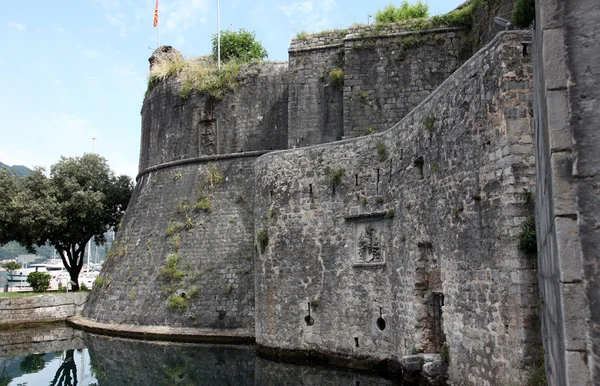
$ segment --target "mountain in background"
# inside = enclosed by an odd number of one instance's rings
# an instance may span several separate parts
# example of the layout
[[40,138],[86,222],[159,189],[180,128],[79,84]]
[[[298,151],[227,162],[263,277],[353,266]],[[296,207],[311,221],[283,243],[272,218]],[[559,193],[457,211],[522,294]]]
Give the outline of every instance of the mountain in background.
[[10,166],[0,162],[0,168],[7,169],[19,176],[25,176],[29,175],[32,171],[32,170],[22,165],[18,165]]

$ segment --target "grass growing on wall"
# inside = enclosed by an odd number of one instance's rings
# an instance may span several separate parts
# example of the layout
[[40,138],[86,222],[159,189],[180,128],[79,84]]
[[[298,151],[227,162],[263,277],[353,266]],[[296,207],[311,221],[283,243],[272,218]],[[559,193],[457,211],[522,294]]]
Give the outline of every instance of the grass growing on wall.
[[413,4],[409,4],[408,0],[405,0],[397,7],[392,4],[388,5],[381,10],[378,10],[375,15],[376,23],[381,24],[386,24],[399,22],[401,21],[419,18],[425,18],[429,16],[429,5],[425,2],[419,0]]
[[533,254],[537,253],[536,225],[534,215],[529,215],[523,224],[518,240],[518,248],[522,251],[526,253]]
[[152,91],[159,81],[169,78],[177,78],[181,80],[181,85],[179,91],[179,95],[184,99],[189,98],[194,91],[203,94],[210,95],[217,99],[222,99],[228,91],[236,90],[239,85],[239,81],[238,77],[240,68],[244,64],[242,61],[232,60],[222,64],[220,69],[212,57],[202,57],[186,59],[179,55],[173,54],[165,54],[157,57],[149,77],[148,86],[148,92]]
[[269,242],[269,236],[267,231],[265,230],[261,230],[257,235],[257,242],[261,252],[264,252]]
[[330,72],[329,76],[329,80],[331,85],[336,88],[340,89],[343,87],[344,83],[344,71],[339,68],[335,68]]

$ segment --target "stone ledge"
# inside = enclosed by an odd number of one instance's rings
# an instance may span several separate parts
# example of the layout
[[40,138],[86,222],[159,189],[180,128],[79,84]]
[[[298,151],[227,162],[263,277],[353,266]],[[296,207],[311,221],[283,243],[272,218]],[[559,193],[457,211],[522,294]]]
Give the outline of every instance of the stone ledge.
[[220,343],[224,344],[243,343],[254,343],[255,339],[253,332],[246,329],[235,329],[224,331],[180,327],[156,326],[141,326],[126,324],[110,324],[98,322],[80,316],[76,316],[67,319],[67,324],[72,327],[88,332],[114,336],[146,340],[166,341],[196,343]]
[[392,357],[386,358],[380,358],[364,355],[352,355],[324,350],[316,349],[308,349],[304,350],[279,348],[257,344],[257,352],[260,356],[271,359],[280,360],[285,362],[307,364],[323,364],[363,371],[380,372],[395,374],[400,374],[402,370],[400,363]]
[[136,177],[136,181],[145,175],[151,172],[167,168],[196,163],[203,163],[215,161],[242,158],[258,157],[273,151],[267,150],[260,150],[258,151],[253,151],[234,153],[221,154],[211,155],[189,158],[173,161],[151,166],[140,172]]

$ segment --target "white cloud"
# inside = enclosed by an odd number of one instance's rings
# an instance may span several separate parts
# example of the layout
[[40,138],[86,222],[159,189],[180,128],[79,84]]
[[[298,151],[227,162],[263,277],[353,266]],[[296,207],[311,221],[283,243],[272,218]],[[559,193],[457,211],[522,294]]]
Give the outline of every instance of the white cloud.
[[59,84],[63,84],[63,81],[60,79],[56,77],[52,77],[51,80],[52,83]]
[[307,0],[305,1],[299,1],[277,6],[279,7],[277,8],[284,13],[288,19],[288,23],[295,29],[298,31],[317,31],[325,29],[331,25],[330,20],[327,15],[331,11],[336,8],[336,0],[324,0],[317,3],[313,1]]
[[311,1],[306,1],[302,2],[297,2],[285,5],[280,5],[278,8],[285,13],[287,17],[295,16],[299,14],[306,14],[312,12],[313,8],[313,5]]
[[65,33],[66,31],[64,28],[58,27],[57,26],[56,31],[61,33]]
[[113,67],[113,72],[117,75],[126,77],[135,75],[134,66],[133,62],[128,64],[121,65],[117,64],[116,63]]
[[119,6],[119,0],[92,0],[92,4],[93,2],[96,6],[100,6],[107,9],[112,8],[118,8]]
[[125,17],[123,13],[120,12],[116,14],[105,13],[105,17],[108,19],[109,23],[115,27],[119,32],[119,36],[123,37],[127,36],[127,26],[125,21]]
[[20,23],[12,21],[9,21],[8,24],[9,27],[14,28],[20,31],[25,31],[27,30],[26,26]]
[[166,30],[172,31],[183,30],[190,28],[195,23],[206,17],[209,9],[209,4],[208,0],[174,0],[160,5],[160,21]]
[[99,56],[100,54],[100,52],[95,50],[83,50],[82,52],[84,56],[88,57],[89,58],[95,58]]

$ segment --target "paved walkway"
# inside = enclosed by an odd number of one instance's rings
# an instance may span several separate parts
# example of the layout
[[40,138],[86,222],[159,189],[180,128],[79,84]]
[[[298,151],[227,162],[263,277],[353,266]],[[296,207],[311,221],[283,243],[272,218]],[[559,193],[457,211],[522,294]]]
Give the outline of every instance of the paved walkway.
[[88,332],[147,340],[159,340],[189,342],[218,343],[253,343],[255,339],[253,330],[246,329],[216,330],[211,330],[194,328],[159,326],[145,326],[122,324],[110,324],[93,321],[80,316],[75,316],[67,319],[68,325]]

